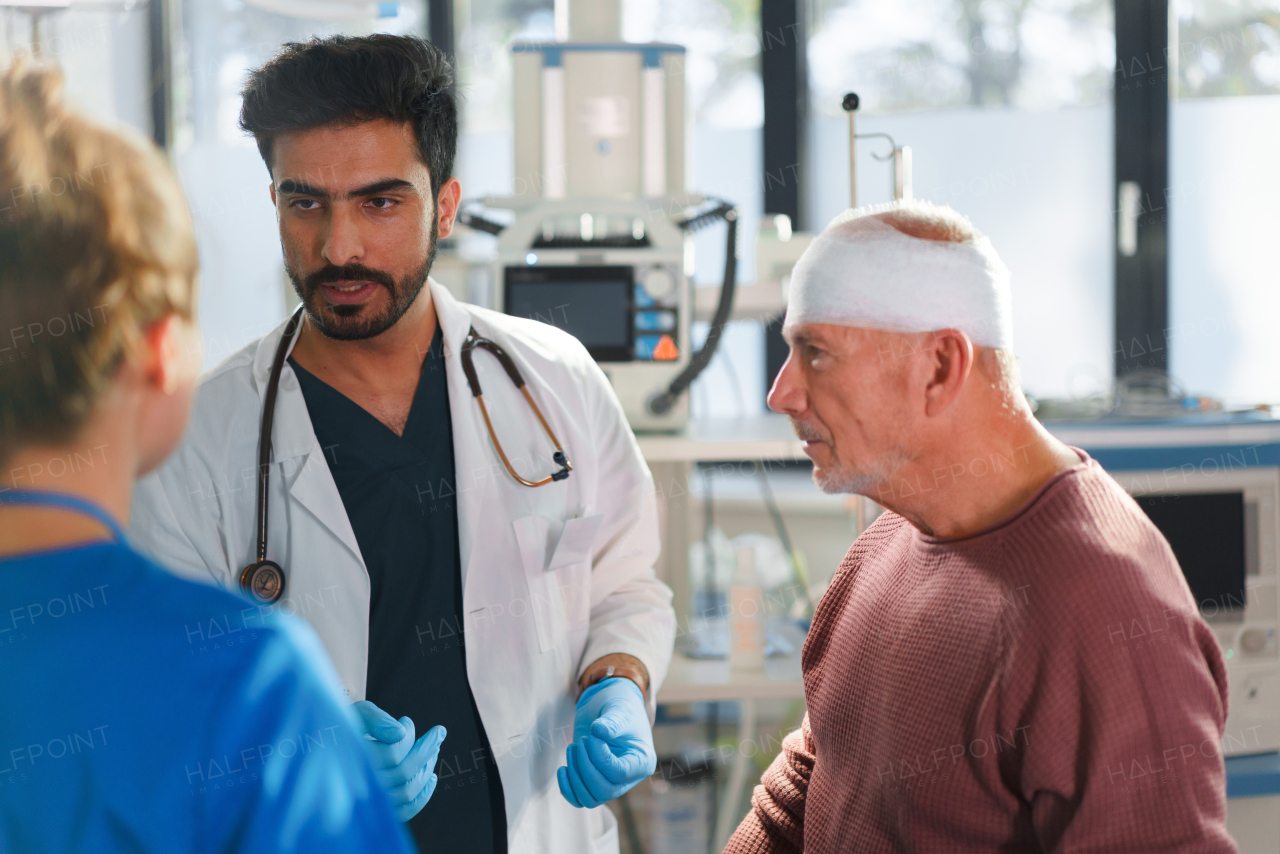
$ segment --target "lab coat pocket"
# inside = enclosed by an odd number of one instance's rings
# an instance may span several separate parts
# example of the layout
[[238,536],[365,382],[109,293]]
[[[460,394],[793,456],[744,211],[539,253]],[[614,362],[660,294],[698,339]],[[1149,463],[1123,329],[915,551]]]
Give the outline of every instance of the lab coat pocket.
[[513,520],[513,526],[518,544],[530,598],[529,607],[533,612],[540,651],[547,652],[563,643],[571,630],[585,630],[589,623],[590,605],[590,570],[591,550],[602,516],[573,519],[564,524],[547,516],[533,515]]
[[589,811],[591,818],[592,843],[591,854],[615,854],[619,851],[620,843],[618,825],[617,821],[610,809],[597,809]]
[[580,633],[584,636],[589,628],[590,614],[592,551],[603,518],[602,514],[572,519],[566,522],[550,561],[548,569],[554,571],[557,586],[565,608],[567,627],[571,633]]

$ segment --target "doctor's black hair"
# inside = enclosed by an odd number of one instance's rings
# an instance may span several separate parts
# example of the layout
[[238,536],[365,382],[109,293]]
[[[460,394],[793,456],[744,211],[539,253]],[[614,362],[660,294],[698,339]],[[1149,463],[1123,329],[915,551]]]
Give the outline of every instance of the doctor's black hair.
[[418,37],[378,34],[358,37],[340,36],[286,43],[280,53],[250,75],[242,91],[241,128],[252,134],[270,173],[272,169],[272,145],[276,134],[331,125],[350,125],[383,118],[412,124],[422,161],[428,168],[434,196],[452,173],[457,137],[457,116],[452,70],[444,53],[431,43]]

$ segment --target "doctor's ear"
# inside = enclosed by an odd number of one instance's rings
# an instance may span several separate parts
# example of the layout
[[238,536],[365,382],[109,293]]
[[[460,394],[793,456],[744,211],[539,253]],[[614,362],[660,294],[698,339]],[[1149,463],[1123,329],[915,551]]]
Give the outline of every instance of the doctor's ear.
[[451,236],[458,211],[460,198],[460,183],[456,177],[450,177],[441,187],[436,200],[436,214],[438,222],[438,238],[442,239]]
[[269,192],[271,199],[273,207],[277,206],[276,205],[276,191],[274,181],[270,181],[269,184]]

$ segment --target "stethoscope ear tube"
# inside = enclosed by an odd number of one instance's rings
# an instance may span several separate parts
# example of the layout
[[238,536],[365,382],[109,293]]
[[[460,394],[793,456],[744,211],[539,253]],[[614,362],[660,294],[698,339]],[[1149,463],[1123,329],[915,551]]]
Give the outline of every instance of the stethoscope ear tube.
[[244,569],[239,579],[241,588],[259,602],[266,604],[274,603],[282,597],[285,585],[285,577],[282,567],[266,558],[267,548],[268,496],[272,430],[275,402],[284,362],[301,320],[304,308],[300,305],[287,324],[275,352],[264,399],[259,444],[257,488],[257,561]]
[[[465,339],[460,352],[461,364],[474,398],[479,406],[487,431],[498,455],[510,475],[520,484],[529,487],[537,487],[564,480],[568,478],[573,466],[557,437],[530,393],[522,375],[512,359],[495,341],[482,337],[472,326]],[[511,381],[522,394],[555,448],[553,460],[560,469],[547,476],[535,481],[526,480],[517,472],[506,455],[493,426],[474,365],[472,353],[478,347],[488,351],[497,358]]]

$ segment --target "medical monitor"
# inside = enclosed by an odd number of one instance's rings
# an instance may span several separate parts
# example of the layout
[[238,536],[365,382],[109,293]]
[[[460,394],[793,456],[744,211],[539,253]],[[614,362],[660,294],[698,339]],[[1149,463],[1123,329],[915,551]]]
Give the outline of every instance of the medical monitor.
[[634,268],[619,266],[517,266],[506,268],[504,279],[504,307],[507,314],[544,322],[566,331],[580,340],[594,359],[601,362],[631,361],[633,350],[632,304],[634,284]]
[[1244,493],[1240,491],[1191,492],[1136,496],[1139,505],[1168,541],[1197,603],[1210,614],[1243,612],[1246,605],[1246,510]]
[[[677,393],[673,407],[659,412],[650,406],[689,367],[693,290],[686,273],[691,247],[687,235],[668,214],[669,208],[650,199],[564,199],[529,203],[522,198],[514,222],[501,231],[493,274],[472,298],[505,313],[555,326],[576,337],[600,366],[634,430],[678,430],[688,422],[689,394]],[[491,300],[487,282],[494,284]]]

